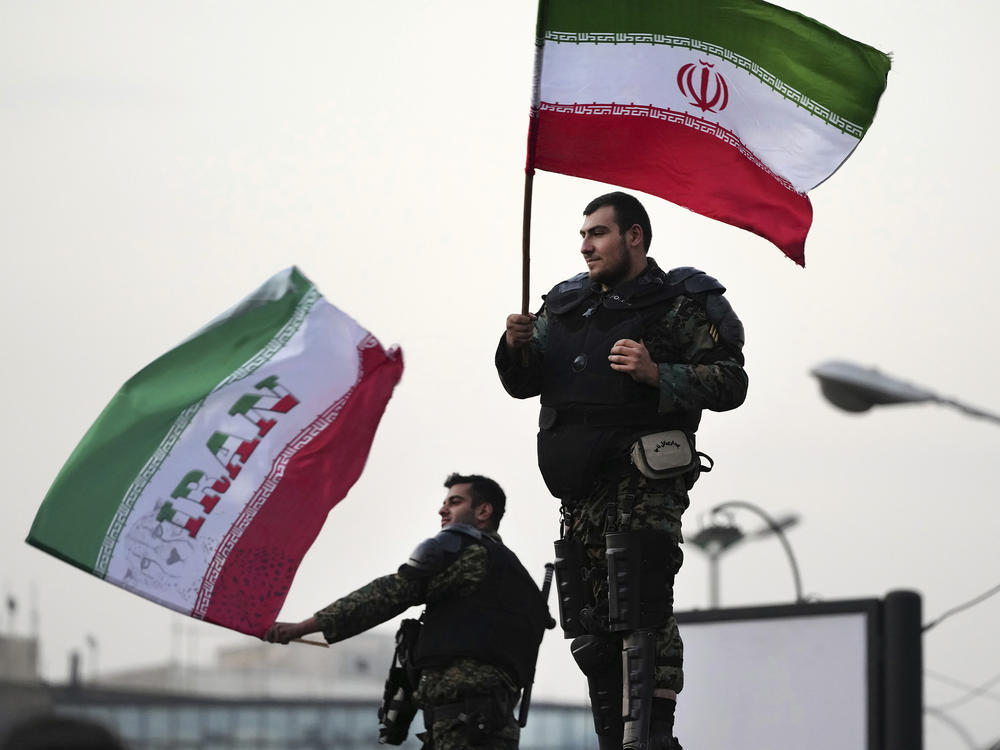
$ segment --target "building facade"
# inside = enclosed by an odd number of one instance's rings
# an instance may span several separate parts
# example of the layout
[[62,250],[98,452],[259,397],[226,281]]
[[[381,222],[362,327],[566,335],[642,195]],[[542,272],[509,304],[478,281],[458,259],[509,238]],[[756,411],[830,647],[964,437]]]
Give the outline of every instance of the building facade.
[[[82,679],[78,669],[72,669],[66,684],[48,684],[38,677],[36,644],[24,638],[13,644],[0,636],[0,641],[0,677],[0,739],[15,722],[34,716],[52,714],[80,717],[108,727],[132,750],[372,750],[379,747],[377,711],[394,644],[392,634],[372,630],[325,652],[306,646],[277,647],[260,643],[219,650],[214,664],[203,668],[171,663]],[[527,725],[522,731],[521,747],[525,750],[597,750],[588,706],[538,702],[532,704]],[[423,729],[422,716],[416,715],[403,748],[417,750],[421,744],[414,735]]]

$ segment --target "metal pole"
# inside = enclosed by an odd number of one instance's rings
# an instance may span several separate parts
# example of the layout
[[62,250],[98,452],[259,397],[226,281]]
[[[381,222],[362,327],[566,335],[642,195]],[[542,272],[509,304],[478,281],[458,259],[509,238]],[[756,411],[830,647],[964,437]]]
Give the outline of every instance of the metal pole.
[[712,513],[731,507],[741,507],[752,511],[762,518],[770,529],[780,540],[788,558],[792,573],[795,590],[796,603],[804,601],[800,573],[794,554],[781,526],[777,523],[762,509],[750,502],[740,500],[726,501],[712,509]]
[[962,403],[954,399],[946,398],[937,398],[933,401],[946,405],[952,406],[966,414],[978,418],[985,419],[992,422],[1000,424],[1000,416]]
[[923,671],[921,622],[922,618],[921,596],[913,591],[898,590],[889,592],[885,598],[883,607],[884,677],[884,750],[923,750]]
[[719,608],[719,560],[722,550],[721,546],[718,542],[714,541],[709,543],[706,549],[709,565],[709,608],[714,609]]

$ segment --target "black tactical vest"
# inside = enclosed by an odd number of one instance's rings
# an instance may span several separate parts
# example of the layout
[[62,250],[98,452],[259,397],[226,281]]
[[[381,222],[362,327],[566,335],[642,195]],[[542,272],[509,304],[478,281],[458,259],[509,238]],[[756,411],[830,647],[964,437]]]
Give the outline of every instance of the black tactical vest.
[[612,370],[607,356],[617,339],[648,340],[647,329],[661,318],[682,294],[704,301],[709,319],[731,329],[721,333],[742,346],[742,327],[722,296],[723,285],[695,268],[683,267],[665,273],[649,258],[649,266],[640,276],[604,293],[593,286],[585,272],[554,287],[544,298],[548,328],[543,364],[538,455],[540,469],[552,494],[566,501],[587,493],[603,461],[620,458],[638,435],[661,429],[681,429],[693,433],[699,425],[702,410],[677,411],[659,414],[659,389],[635,382],[629,375]]
[[[626,338],[638,341],[645,338],[647,326],[660,318],[679,295],[687,293],[684,282],[692,276],[678,272],[689,271],[703,275],[694,269],[677,269],[668,275],[651,262],[650,268],[635,279],[603,293],[594,288],[585,272],[557,286],[545,297],[546,313],[549,327],[545,351],[541,405],[551,407],[594,407],[594,412],[601,412],[600,407],[615,407],[623,424],[633,423],[634,419],[624,415],[647,412],[653,425],[657,423],[658,390],[634,381],[629,375],[612,370],[608,357],[611,347],[617,340]],[[636,407],[623,410],[623,406]]]
[[522,687],[530,684],[533,678],[538,650],[549,616],[547,607],[536,584],[515,555],[502,544],[484,536],[478,540],[463,536],[464,546],[479,543],[485,545],[489,554],[489,566],[486,578],[476,592],[466,597],[455,597],[427,605],[416,652],[416,667],[445,666],[457,658],[471,658],[503,668]]

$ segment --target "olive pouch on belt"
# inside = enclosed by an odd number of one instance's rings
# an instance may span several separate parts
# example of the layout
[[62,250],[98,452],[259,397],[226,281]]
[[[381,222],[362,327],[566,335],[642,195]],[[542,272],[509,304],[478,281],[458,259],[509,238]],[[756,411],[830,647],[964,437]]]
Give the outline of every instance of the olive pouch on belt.
[[[631,460],[641,474],[651,479],[664,479],[689,474],[689,489],[701,471],[711,471],[713,463],[710,457],[695,450],[694,436],[682,430],[675,429],[644,435],[633,444],[631,452]],[[701,464],[701,458],[706,458],[710,463],[706,466]]]

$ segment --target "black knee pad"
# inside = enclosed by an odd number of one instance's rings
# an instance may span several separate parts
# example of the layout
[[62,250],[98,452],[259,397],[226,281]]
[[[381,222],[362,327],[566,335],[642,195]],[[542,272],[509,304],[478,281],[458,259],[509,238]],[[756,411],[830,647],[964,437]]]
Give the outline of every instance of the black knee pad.
[[580,670],[588,677],[607,673],[611,669],[620,669],[621,659],[621,644],[618,638],[610,638],[591,635],[583,635],[574,639],[571,643],[571,652]]

